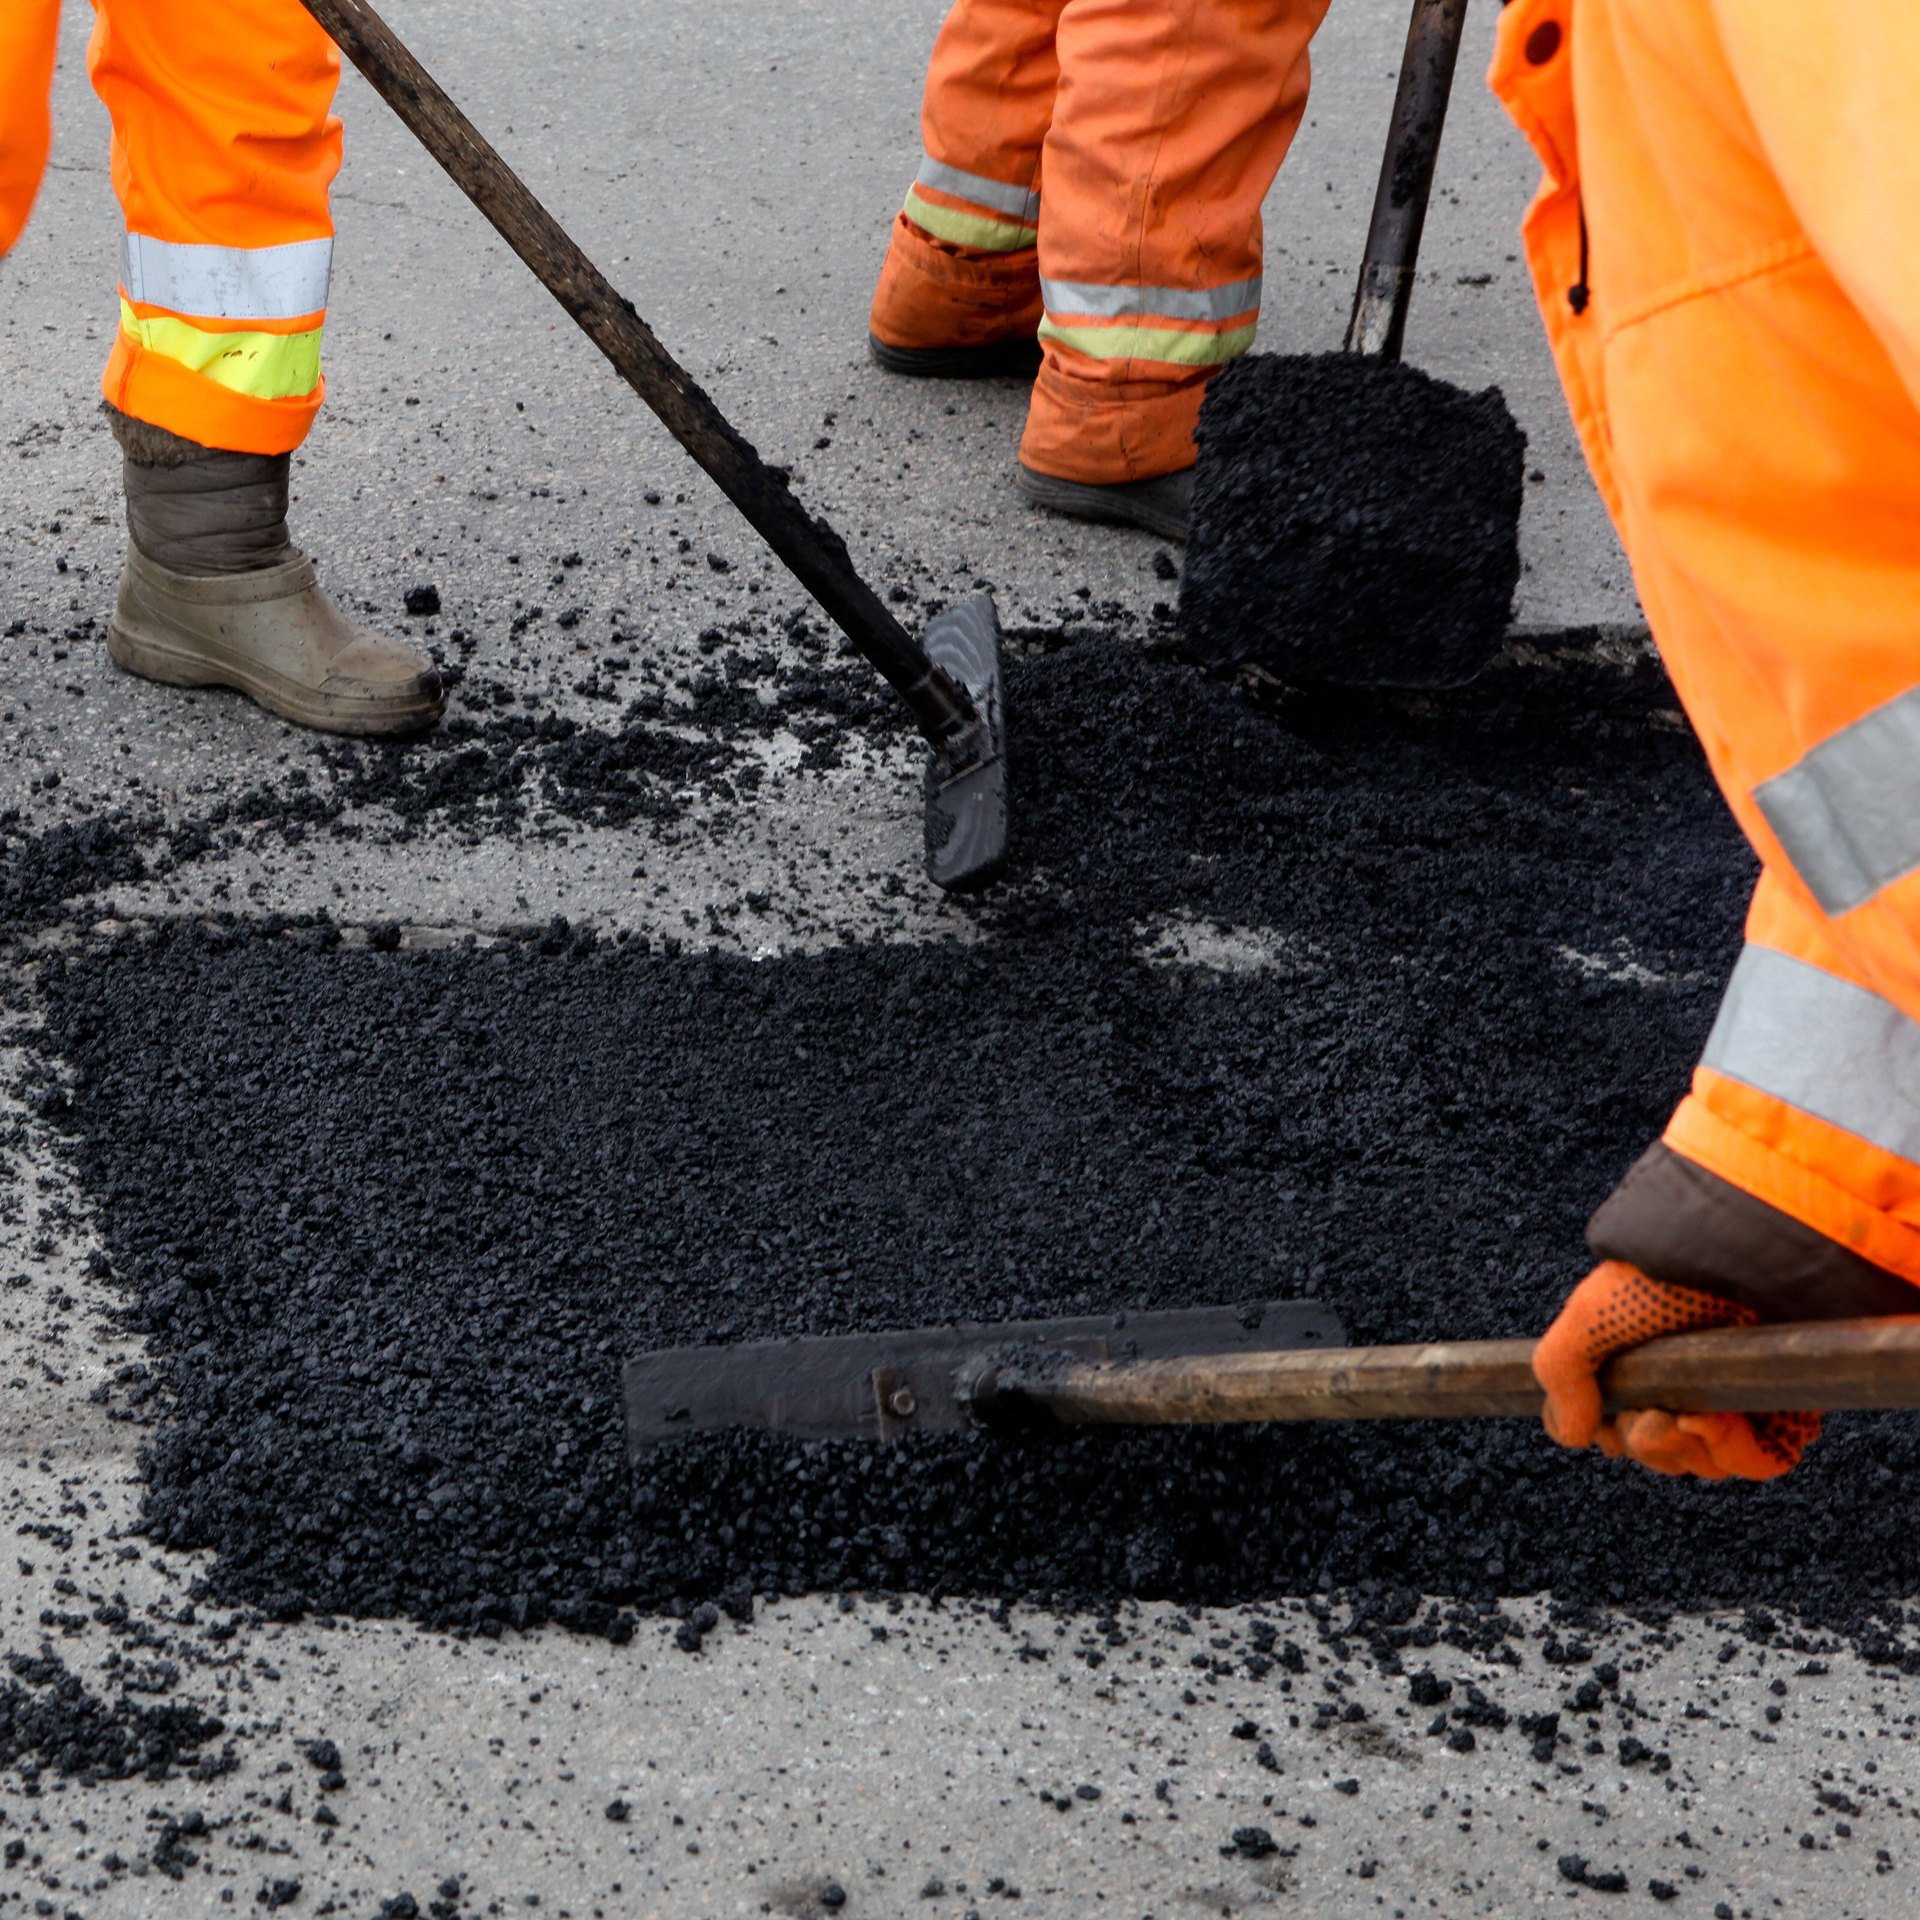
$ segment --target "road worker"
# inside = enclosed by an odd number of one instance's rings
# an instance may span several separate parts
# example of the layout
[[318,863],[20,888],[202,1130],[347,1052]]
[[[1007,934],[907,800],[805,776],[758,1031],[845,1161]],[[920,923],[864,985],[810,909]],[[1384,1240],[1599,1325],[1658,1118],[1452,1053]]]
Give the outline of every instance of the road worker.
[[1261,299],[1261,206],[1300,122],[1309,89],[1308,47],[1328,0],[957,0],[935,42],[923,100],[923,161],[894,226],[872,307],[869,338],[877,361],[896,372],[947,377],[1038,370],[1019,454],[1017,485],[1038,505],[1082,518],[1136,525],[1176,540],[1185,538],[1198,413],[1208,377],[1252,344]]
[[[292,545],[286,524],[291,453],[303,442],[325,393],[319,358],[333,247],[328,190],[341,162],[341,124],[331,113],[339,55],[297,0],[97,0],[88,72],[112,119],[112,179],[124,216],[117,333],[102,382],[111,426],[123,452],[130,547],[108,636],[108,654],[125,670],[176,685],[235,687],[284,717],[330,732],[400,734],[433,725],[445,700],[434,666],[410,646],[351,622],[319,586],[313,561]],[[59,0],[5,0],[0,6],[0,256],[21,235],[45,164]]]
[[1729,1324],[1920,1311],[1920,210],[1920,11],[1903,0],[1864,0],[1818,26],[1795,0],[1514,0],[1500,19],[1492,81],[1547,170],[1523,228],[1534,282],[1577,428],[1632,565],[1656,640],[1726,798],[1763,864],[1740,956],[1689,1091],[1666,1129],[1589,1223],[1596,1268],[1575,1289],[1536,1351],[1549,1432],[1566,1445],[1599,1445],[1663,1472],[1767,1479],[1791,1468],[1818,1430],[1818,1415],[1602,1415],[1594,1374],[1608,1357],[1658,1333]]

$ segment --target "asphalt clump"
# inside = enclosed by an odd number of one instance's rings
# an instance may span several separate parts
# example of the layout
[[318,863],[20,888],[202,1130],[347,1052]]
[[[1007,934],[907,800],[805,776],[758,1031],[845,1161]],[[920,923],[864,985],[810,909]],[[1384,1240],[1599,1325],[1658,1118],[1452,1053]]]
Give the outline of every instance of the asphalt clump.
[[1471,394],[1408,365],[1358,354],[1244,355],[1211,382],[1195,435],[1200,450],[1180,598],[1181,627],[1193,652],[1214,664],[1255,664],[1288,681],[1350,686],[1447,687],[1467,680],[1490,661],[1505,637],[1520,569],[1518,537],[1526,439],[1496,387]]
[[218,1753],[209,1751],[226,1730],[221,1721],[186,1703],[140,1701],[125,1695],[111,1700],[95,1692],[54,1653],[8,1653],[0,1686],[0,1775],[17,1769],[30,1784],[46,1773],[87,1783],[141,1777],[158,1782],[181,1771],[207,1779],[236,1765],[230,1748]]
[[213,1549],[215,1592],[281,1616],[317,1608],[494,1631],[554,1620],[620,1637],[636,1607],[678,1614],[689,1651],[756,1593],[863,1587],[1096,1601],[1137,1594],[1212,1603],[1373,1585],[1467,1596],[1543,1590],[1604,1604],[1782,1603],[1838,1623],[1912,1591],[1920,1557],[1896,1491],[1920,1464],[1920,1432],[1906,1415],[1841,1417],[1797,1474],[1761,1490],[1678,1484],[1553,1449],[1529,1422],[909,1441],[891,1450],[712,1434],[659,1450],[630,1478],[622,1447],[618,1367],[630,1351],[692,1342],[1318,1294],[1361,1342],[1533,1330],[1582,1268],[1582,1222],[1682,1089],[1736,947],[1751,868],[1654,664],[1516,663],[1443,700],[1290,695],[1271,708],[1127,647],[1084,642],[1015,667],[1025,753],[1013,873],[977,912],[988,944],[880,944],[757,962],[580,938],[485,951],[332,951],[237,925],[88,943],[41,959],[49,1043],[71,1090],[63,1113],[129,1318],[157,1356],[145,1525],[166,1546]]

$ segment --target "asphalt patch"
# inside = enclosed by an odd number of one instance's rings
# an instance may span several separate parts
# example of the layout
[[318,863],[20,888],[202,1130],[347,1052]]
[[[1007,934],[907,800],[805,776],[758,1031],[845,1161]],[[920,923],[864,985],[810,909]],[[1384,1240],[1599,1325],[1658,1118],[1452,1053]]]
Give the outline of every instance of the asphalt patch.
[[1505,638],[1520,568],[1518,538],[1526,439],[1496,387],[1471,394],[1408,365],[1355,354],[1243,356],[1211,382],[1195,435],[1199,448],[1179,611],[1188,646],[1213,664],[1254,664],[1287,681],[1340,686],[1438,687],[1463,683],[1488,664]]
[[342,951],[309,933],[179,927],[43,955],[40,983],[75,1156],[131,1321],[148,1339],[166,1390],[147,1456],[146,1526],[166,1546],[212,1549],[215,1593],[281,1614],[316,1608],[490,1629],[551,1619],[619,1634],[627,1607],[680,1611],[691,1635],[758,1593],[853,1586],[1097,1601],[1133,1594],[1222,1602],[1364,1584],[1474,1597],[1548,1589],[1582,1604],[1782,1603],[1836,1623],[1915,1589],[1920,1556],[1897,1491],[1920,1467],[1920,1428],[1905,1415],[1838,1417],[1799,1472],[1765,1488],[1688,1486],[1552,1448],[1529,1423],[909,1441],[895,1450],[712,1435],[659,1451],[635,1484],[622,1454],[618,1367],[630,1351],[689,1342],[1318,1294],[1362,1341],[1532,1331],[1582,1270],[1582,1222],[1682,1091],[1735,950],[1752,869],[1656,668],[1569,654],[1440,698],[1290,697],[1273,709],[1122,645],[1081,643],[1014,669],[1024,751],[1014,871],[974,916],[982,941],[857,947],[757,962],[567,937],[488,951]]

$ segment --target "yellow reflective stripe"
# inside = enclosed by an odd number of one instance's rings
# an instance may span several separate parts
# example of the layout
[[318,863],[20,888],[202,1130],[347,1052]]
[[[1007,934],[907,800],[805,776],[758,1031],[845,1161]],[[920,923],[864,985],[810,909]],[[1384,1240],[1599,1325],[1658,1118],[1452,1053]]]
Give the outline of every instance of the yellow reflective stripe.
[[212,333],[177,318],[136,316],[129,301],[121,300],[121,329],[140,347],[174,361],[223,388],[255,399],[305,398],[319,385],[322,329],[290,334],[243,331]]
[[1008,252],[1036,244],[1038,228],[1018,221],[962,212],[927,201],[911,188],[903,206],[908,217],[935,237],[953,244],[990,252]]
[[1047,317],[1038,328],[1039,339],[1055,341],[1098,360],[1138,359],[1183,366],[1217,365],[1243,353],[1253,345],[1258,328],[1251,324],[1222,332],[1182,331],[1137,324],[1111,327],[1065,327]]

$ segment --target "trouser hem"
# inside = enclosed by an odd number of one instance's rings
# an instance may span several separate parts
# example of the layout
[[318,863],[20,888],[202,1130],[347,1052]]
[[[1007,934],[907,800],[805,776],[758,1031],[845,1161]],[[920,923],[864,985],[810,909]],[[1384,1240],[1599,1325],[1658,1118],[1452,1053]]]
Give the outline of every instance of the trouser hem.
[[1197,459],[1194,433],[1208,380],[1216,368],[1183,370],[1167,379],[1110,380],[1076,376],[1070,362],[1080,357],[1049,342],[1033,394],[1019,458],[1036,473],[1087,484],[1115,484],[1155,478],[1191,467]]
[[1033,246],[1006,253],[976,252],[933,239],[903,213],[896,216],[870,312],[870,330],[886,345],[906,349],[981,346],[1035,335],[1042,316],[1037,251]]
[[268,455],[291,453],[304,442],[325,395],[324,377],[311,395],[288,399],[266,400],[235,393],[130,340],[124,333],[118,334],[102,379],[102,393],[107,402],[124,414],[212,449]]

